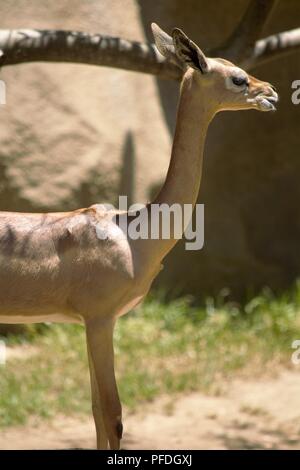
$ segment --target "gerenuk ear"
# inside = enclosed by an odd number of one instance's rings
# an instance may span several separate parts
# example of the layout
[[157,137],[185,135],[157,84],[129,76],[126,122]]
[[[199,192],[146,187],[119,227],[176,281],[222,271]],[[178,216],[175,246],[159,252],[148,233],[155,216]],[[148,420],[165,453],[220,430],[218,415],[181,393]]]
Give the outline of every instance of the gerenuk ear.
[[155,42],[155,44],[158,50],[163,56],[177,65],[179,65],[178,57],[177,56],[175,52],[175,49],[172,37],[170,36],[164,31],[155,23],[152,23],[151,26]]
[[186,36],[184,32],[178,28],[175,28],[172,33],[173,39],[173,43],[175,48],[175,52],[179,60],[187,66],[189,66],[197,70],[200,70],[204,74],[209,71],[209,67],[208,62],[204,54],[198,46]]

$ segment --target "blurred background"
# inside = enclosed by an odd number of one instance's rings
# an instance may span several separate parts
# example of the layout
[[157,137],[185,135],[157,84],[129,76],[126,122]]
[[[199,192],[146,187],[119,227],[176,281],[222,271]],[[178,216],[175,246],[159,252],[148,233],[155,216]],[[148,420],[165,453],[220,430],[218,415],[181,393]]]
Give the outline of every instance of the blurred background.
[[[299,289],[296,283],[300,268],[299,244],[300,232],[299,138],[300,108],[291,103],[291,82],[300,78],[299,51],[250,71],[256,76],[275,85],[281,98],[277,113],[223,113],[216,117],[209,130],[199,202],[205,204],[205,246],[200,252],[186,251],[180,242],[166,259],[165,268],[156,281],[155,288],[176,300],[166,303],[165,294],[148,302],[120,326],[116,338],[121,395],[130,411],[138,401],[152,400],[162,394],[199,391],[217,396],[237,377],[263,377],[260,390],[253,381],[253,393],[243,400],[245,388],[240,381],[231,392],[229,401],[213,402],[201,396],[179,406],[191,417],[198,408],[197,422],[203,425],[190,447],[255,448],[298,447],[300,431],[296,425],[297,392],[300,383],[290,370],[291,342],[299,336]],[[99,202],[118,203],[118,194],[127,194],[131,202],[148,202],[163,183],[169,163],[179,84],[147,75],[108,68],[68,64],[36,63],[4,67],[0,74],[7,86],[7,105],[0,108],[0,210],[23,211],[52,211],[73,209]],[[150,24],[153,20],[169,33],[175,25],[181,28],[204,50],[220,46],[233,30],[248,4],[248,0],[227,1],[181,0],[72,0],[49,1],[43,0],[7,0],[0,4],[1,29],[25,28],[79,30],[152,42]],[[87,413],[89,409],[88,380],[82,330],[45,326],[40,337],[36,329],[10,339],[11,357],[0,380],[0,423],[4,427],[23,424],[32,416],[49,417],[76,412]],[[298,27],[300,20],[300,3],[296,0],[280,0],[268,21],[263,36]],[[134,433],[135,417],[126,446],[190,446],[178,435],[171,441],[155,442],[147,417],[143,420],[150,437],[142,444]],[[184,418],[175,411],[173,399],[164,401],[150,412],[158,421],[174,415],[184,431]],[[2,449],[18,442],[18,430],[2,432]],[[289,409],[279,407],[286,384],[290,384]],[[62,441],[64,445],[89,445],[80,433],[74,441]],[[269,374],[283,367],[285,376],[270,380]],[[209,428],[216,439],[206,442],[204,432]],[[171,435],[174,425],[167,420],[164,430]],[[71,433],[77,427],[70,420],[65,427]],[[55,428],[53,434],[53,446],[58,446]],[[224,428],[233,438],[225,440]]]

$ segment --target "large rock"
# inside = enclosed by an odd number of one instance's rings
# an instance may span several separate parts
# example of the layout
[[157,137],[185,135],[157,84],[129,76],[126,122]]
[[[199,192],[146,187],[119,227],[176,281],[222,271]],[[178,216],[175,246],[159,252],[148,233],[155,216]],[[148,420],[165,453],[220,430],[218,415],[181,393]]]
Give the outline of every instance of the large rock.
[[[0,209],[5,210],[61,210],[85,206],[98,201],[116,202],[117,193],[128,193],[133,201],[144,202],[162,182],[168,165],[178,91],[178,84],[160,81],[145,75],[110,69],[67,64],[28,64],[4,69],[0,74],[7,84],[7,105],[0,108]],[[300,78],[299,53],[271,63],[254,71],[256,75],[275,84],[281,95],[280,109],[275,115],[252,112],[223,114],[217,117],[209,131],[201,191],[199,202],[205,203],[205,248],[199,252],[186,252],[181,242],[168,257],[165,269],[158,280],[161,285],[198,294],[217,292],[226,285],[238,294],[267,285],[276,288],[288,285],[299,273],[299,180],[300,161],[298,157],[300,108],[291,104],[291,81]],[[0,5],[1,28],[55,28],[94,31],[141,40],[148,36],[151,40],[149,23],[154,20],[170,31],[174,25],[182,27],[204,49],[216,46],[229,34],[247,5],[247,0],[208,2],[202,0],[151,2],[147,0],[105,0],[49,2],[45,0],[8,0]],[[264,34],[299,26],[300,3],[296,0],[279,4]]]
[[[170,149],[170,138],[161,108],[154,79],[146,75],[107,68],[91,67],[85,65],[53,64],[26,64],[3,69],[0,76],[7,83],[7,106],[1,107],[0,146],[0,209],[5,210],[60,210],[80,207],[100,201],[116,202],[116,195],[123,191],[132,192],[132,199],[146,200],[148,185],[156,182],[167,169]],[[0,3],[1,28],[49,28],[81,30],[121,36],[131,39],[145,40],[138,13],[138,8],[133,0],[114,1],[68,1],[52,2],[37,0],[26,1],[19,0]],[[128,161],[130,161],[132,175],[128,175]]]

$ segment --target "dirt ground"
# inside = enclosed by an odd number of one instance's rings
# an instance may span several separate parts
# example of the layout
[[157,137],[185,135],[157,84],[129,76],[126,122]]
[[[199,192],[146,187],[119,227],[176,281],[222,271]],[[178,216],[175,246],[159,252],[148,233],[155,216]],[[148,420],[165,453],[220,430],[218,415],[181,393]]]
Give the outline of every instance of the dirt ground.
[[[293,449],[300,449],[300,371],[283,371],[276,378],[247,381],[235,380],[224,396],[211,397],[198,393],[175,397],[161,397],[132,414],[125,411],[124,421],[125,429],[123,448],[128,449]],[[33,422],[25,427],[10,428],[0,433],[0,449],[52,449],[93,448],[95,439],[93,422],[91,418],[73,418],[60,416],[51,422]]]

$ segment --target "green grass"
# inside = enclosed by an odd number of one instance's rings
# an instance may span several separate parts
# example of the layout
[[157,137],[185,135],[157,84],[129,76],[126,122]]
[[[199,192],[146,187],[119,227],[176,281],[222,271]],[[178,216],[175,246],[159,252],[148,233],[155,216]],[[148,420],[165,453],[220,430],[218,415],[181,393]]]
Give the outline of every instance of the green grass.
[[[300,338],[300,284],[293,290],[277,298],[268,291],[254,298],[243,307],[218,300],[208,299],[203,307],[194,307],[188,299],[177,300],[170,303],[151,297],[133,313],[118,320],[115,336],[116,366],[120,393],[123,404],[132,409],[142,401],[153,399],[157,394],[197,390],[220,394],[228,382],[237,375],[254,376],[271,373],[282,366],[291,367],[292,341]],[[72,325],[52,325],[30,330],[25,338],[9,337],[7,343],[11,345],[27,341],[36,348],[38,353],[24,360],[16,359],[9,361],[6,366],[0,366],[0,426],[24,423],[30,416],[49,417],[58,414],[90,413],[90,401],[89,380],[85,347],[85,337],[83,327]]]

